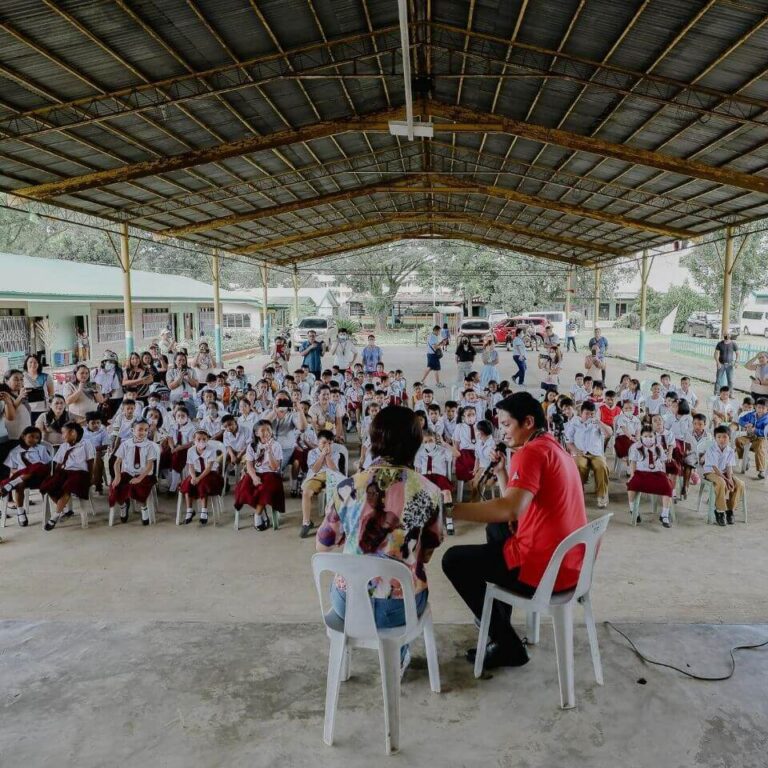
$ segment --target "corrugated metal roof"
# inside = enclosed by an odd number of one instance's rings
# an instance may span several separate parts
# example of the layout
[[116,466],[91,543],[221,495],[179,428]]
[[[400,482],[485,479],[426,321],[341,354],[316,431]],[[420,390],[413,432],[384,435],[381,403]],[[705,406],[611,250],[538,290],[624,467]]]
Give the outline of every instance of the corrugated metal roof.
[[[612,147],[587,152],[561,136],[544,139],[520,129],[487,131],[499,117],[665,155],[762,179],[768,164],[768,2],[597,0],[418,0],[411,4],[412,72],[429,90],[416,99],[416,111],[444,126],[454,121],[476,125],[475,131],[439,132],[432,141],[408,143],[376,128],[404,103],[395,0],[117,0],[112,2],[18,0],[5,6],[0,24],[0,189],[36,195],[35,186],[118,168],[124,177],[49,193],[50,202],[192,241],[200,247],[247,254],[274,263],[301,261],[386,239],[437,234],[473,238],[546,257],[595,264],[677,239],[679,231],[701,235],[768,215],[768,187],[750,188],[734,176],[716,181],[686,167],[670,170],[651,161],[623,160]],[[298,134],[270,148],[232,151],[229,143],[329,122],[336,123],[304,141]],[[207,158],[171,169],[162,165],[125,178],[135,164],[170,159],[201,148],[214,150]],[[394,183],[451,186],[450,193],[407,193],[386,189]],[[392,221],[396,212],[423,215],[408,221]],[[445,110],[457,106],[471,111],[450,116]],[[349,121],[370,118],[361,131]],[[465,193],[465,184],[483,185],[482,189]],[[375,183],[383,189],[356,192]],[[236,214],[234,224],[218,221]]]

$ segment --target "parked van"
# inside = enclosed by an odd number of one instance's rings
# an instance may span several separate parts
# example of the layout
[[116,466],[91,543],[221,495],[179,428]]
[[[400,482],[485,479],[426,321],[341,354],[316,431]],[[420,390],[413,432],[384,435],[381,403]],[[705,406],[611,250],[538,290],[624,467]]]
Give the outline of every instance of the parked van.
[[567,319],[564,311],[538,311],[522,313],[527,317],[543,317],[552,327],[553,332],[563,341],[566,336],[566,331]]
[[768,338],[768,311],[761,309],[751,308],[746,309],[742,312],[739,325],[743,331],[744,335],[758,335]]

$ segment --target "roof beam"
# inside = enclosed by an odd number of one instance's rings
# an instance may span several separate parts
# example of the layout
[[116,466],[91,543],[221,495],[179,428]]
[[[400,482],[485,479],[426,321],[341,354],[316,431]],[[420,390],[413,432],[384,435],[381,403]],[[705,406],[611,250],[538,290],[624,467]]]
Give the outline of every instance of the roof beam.
[[[472,128],[466,121],[475,121],[475,131],[509,133],[524,139],[551,144],[600,156],[614,158],[625,162],[659,169],[685,176],[711,181],[718,184],[744,189],[762,194],[768,194],[768,177],[757,176],[725,167],[713,167],[706,164],[669,155],[544,126],[489,114],[485,112],[434,102],[430,102],[430,111],[435,116],[455,121],[464,121],[453,127],[458,131],[467,132]],[[435,133],[451,131],[451,127],[434,124]]]
[[514,226],[488,220],[463,212],[444,212],[424,210],[418,211],[387,213],[375,218],[352,222],[337,226],[272,239],[232,250],[238,254],[252,254],[326,237],[331,237],[362,229],[384,224],[410,222],[447,223],[454,222],[489,227],[507,233],[548,241],[569,247],[618,257],[628,255],[626,251],[599,244],[562,235],[552,234],[546,231],[520,225]]
[[334,120],[315,123],[299,128],[280,131],[260,136],[253,136],[205,148],[192,150],[177,155],[140,162],[24,188],[14,191],[17,195],[43,200],[58,196],[180,170],[244,155],[347,132],[366,130],[367,121],[396,119],[402,116],[402,109],[393,109],[370,114],[363,119],[342,121]]

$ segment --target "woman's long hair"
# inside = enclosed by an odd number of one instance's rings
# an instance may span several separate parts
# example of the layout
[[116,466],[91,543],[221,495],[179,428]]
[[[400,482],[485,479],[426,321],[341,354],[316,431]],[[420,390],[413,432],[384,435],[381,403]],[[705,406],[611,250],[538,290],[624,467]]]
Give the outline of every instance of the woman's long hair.
[[[66,424],[70,421],[70,417],[66,406],[60,417],[57,418],[52,408],[49,408],[45,416],[45,421],[47,426],[56,430],[57,431],[61,431],[65,424]],[[65,399],[60,395],[54,395],[51,401],[52,402],[59,399],[65,402]]]

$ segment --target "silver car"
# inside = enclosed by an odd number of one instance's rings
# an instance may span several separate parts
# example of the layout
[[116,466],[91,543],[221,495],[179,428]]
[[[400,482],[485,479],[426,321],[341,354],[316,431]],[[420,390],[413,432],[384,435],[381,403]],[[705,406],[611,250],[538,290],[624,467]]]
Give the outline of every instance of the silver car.
[[296,348],[303,342],[307,340],[307,335],[310,330],[315,331],[318,341],[324,342],[326,348],[330,347],[337,334],[337,326],[334,318],[315,316],[310,316],[302,318],[299,322],[293,329],[291,338],[293,347]]

